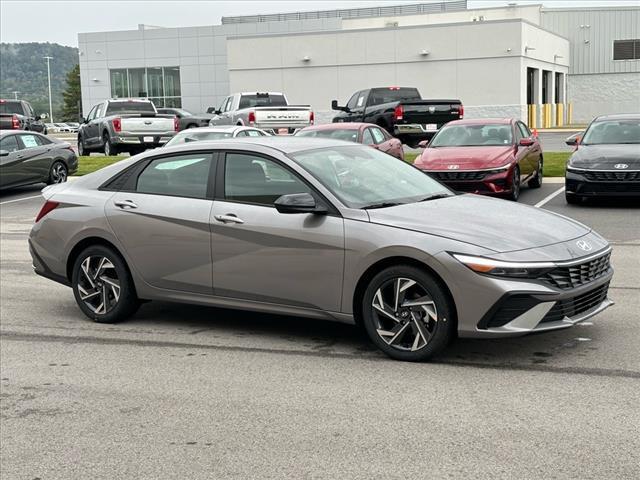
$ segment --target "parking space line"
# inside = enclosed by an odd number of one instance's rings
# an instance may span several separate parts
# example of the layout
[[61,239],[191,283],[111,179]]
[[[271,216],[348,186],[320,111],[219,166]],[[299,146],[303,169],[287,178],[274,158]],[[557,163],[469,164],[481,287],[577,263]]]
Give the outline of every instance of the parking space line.
[[37,195],[35,196],[26,197],[2,202],[0,202],[0,205],[3,205],[17,202],[25,200],[33,199],[38,198],[42,198],[42,195]]
[[547,196],[539,202],[534,205],[534,207],[539,208],[541,207],[560,194],[565,191],[565,187],[564,186],[552,193]]

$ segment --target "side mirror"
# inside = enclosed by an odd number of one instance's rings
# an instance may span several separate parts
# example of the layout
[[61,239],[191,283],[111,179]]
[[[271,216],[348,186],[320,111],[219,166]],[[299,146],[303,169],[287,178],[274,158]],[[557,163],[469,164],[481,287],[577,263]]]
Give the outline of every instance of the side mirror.
[[348,107],[344,106],[339,106],[337,100],[332,100],[331,105],[332,110],[337,110],[341,111],[348,112],[351,110]]
[[84,124],[88,123],[88,120],[84,117],[80,117],[79,119],[80,123]]
[[427,148],[427,147],[430,142],[430,140],[423,140],[419,142],[418,145],[419,148]]
[[39,117],[39,119],[43,120],[49,117],[48,116],[46,113],[42,113]]
[[533,145],[534,144],[534,140],[531,138],[522,138],[521,140],[520,138],[519,145],[521,146],[528,147]]
[[0,150],[0,157],[3,157],[8,156],[10,152],[6,150]]
[[288,194],[280,196],[279,198],[275,200],[274,205],[279,213],[287,214],[304,213],[309,213],[322,214],[327,213],[327,209],[323,206],[317,205],[313,196],[308,193],[299,193],[297,194]]
[[573,135],[569,137],[565,140],[565,143],[570,146],[576,146],[580,143],[582,132]]

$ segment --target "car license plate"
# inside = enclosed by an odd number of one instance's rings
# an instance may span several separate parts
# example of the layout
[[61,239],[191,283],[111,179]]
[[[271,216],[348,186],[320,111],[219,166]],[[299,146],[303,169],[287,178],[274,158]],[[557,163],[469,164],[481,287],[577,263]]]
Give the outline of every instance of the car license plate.
[[143,136],[143,142],[146,143],[153,143],[154,141],[154,137],[149,136],[145,136],[144,138]]
[[285,135],[289,133],[289,132],[288,128],[279,128],[277,133],[280,135]]
[[437,124],[426,124],[425,127],[426,131],[437,131],[438,129],[438,128]]

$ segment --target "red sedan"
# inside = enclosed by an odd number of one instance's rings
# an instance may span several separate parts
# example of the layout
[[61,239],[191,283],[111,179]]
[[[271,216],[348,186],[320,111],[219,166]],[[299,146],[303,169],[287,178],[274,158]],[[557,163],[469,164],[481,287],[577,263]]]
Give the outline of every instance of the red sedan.
[[439,131],[428,144],[414,165],[455,190],[481,194],[505,197],[515,201],[519,198],[521,186],[526,183],[530,188],[537,188],[541,186],[543,175],[543,156],[541,147],[537,139],[523,122],[515,119],[471,119],[450,122]]
[[297,132],[295,136],[300,136],[330,138],[350,141],[367,145],[393,156],[404,161],[404,154],[401,141],[393,137],[384,129],[374,124],[352,122],[354,123],[337,123],[317,125],[304,128]]

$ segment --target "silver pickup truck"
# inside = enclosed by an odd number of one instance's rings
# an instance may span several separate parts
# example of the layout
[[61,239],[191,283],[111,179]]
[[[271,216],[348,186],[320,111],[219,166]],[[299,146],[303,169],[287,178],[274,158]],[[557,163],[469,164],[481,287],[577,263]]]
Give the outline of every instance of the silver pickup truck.
[[108,156],[116,155],[122,152],[138,153],[147,149],[161,146],[171,139],[179,129],[179,120],[173,115],[166,115],[158,114],[154,105],[150,100],[136,99],[112,99],[103,102],[93,107],[87,117],[83,118],[78,133],[78,152],[80,156],[88,155],[92,152],[101,152]]
[[215,114],[209,122],[210,126],[227,125],[238,125],[249,126],[261,129],[273,134],[293,134],[298,130],[314,124],[314,113],[309,105],[289,105],[285,95],[279,92],[243,92],[233,94],[223,100],[218,108],[210,107],[206,112]]

